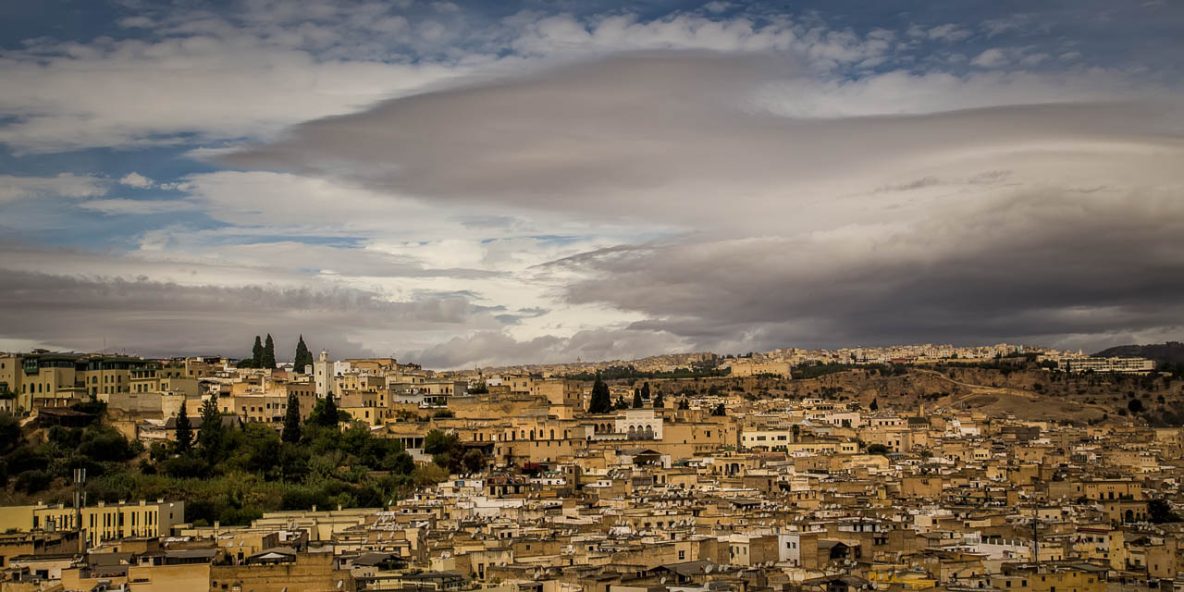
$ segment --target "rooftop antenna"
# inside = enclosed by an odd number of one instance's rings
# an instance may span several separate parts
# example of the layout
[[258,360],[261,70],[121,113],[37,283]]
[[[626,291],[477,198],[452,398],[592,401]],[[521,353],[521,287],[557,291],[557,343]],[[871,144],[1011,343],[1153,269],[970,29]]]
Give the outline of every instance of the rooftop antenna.
[[86,479],[86,468],[75,468],[73,472],[75,488],[74,496],[75,516],[75,527],[78,533],[79,541],[79,552],[84,554],[86,550],[86,539],[82,519],[82,506],[84,502],[84,494],[83,489]]

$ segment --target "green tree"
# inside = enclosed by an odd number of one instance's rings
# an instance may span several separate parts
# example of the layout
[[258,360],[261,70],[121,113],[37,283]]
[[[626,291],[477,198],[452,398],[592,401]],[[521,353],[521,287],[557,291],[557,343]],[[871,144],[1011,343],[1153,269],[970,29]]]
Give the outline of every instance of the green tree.
[[275,345],[272,336],[268,333],[266,336],[260,367],[268,369],[274,369],[276,365],[275,350]]
[[866,451],[868,454],[885,455],[889,453],[890,451],[886,445],[876,443],[869,445]]
[[646,382],[642,384],[640,395],[643,400],[648,400],[651,398],[651,394],[650,383]]
[[654,396],[653,401],[653,409],[660,409],[664,408],[664,397],[660,392]]
[[1128,403],[1127,408],[1133,414],[1141,413],[1144,409],[1144,405],[1140,399],[1136,398],[1132,398]]
[[257,334],[252,350],[252,365],[249,367],[257,368],[261,368],[264,360],[264,347],[261,338]]
[[1153,523],[1158,524],[1178,522],[1181,520],[1179,515],[1173,509],[1170,503],[1163,499],[1153,499],[1148,502],[1148,512],[1149,520]]
[[13,415],[6,413],[0,413],[0,453],[5,453],[12,449],[16,448],[21,442],[21,432],[19,422]]
[[301,437],[301,422],[299,400],[295,392],[290,392],[287,399],[287,407],[282,429],[281,438],[283,442],[292,443],[296,443],[300,441]]
[[461,462],[465,469],[470,473],[477,473],[483,471],[486,465],[486,457],[479,449],[473,448],[464,453],[461,458]]
[[336,427],[341,419],[341,415],[332,394],[328,394],[325,398],[319,400],[310,414],[309,419],[309,423],[320,426],[329,427]]
[[296,349],[294,360],[294,369],[296,373],[304,373],[307,366],[313,364],[313,358],[311,353],[306,345],[302,335],[300,335]]
[[191,451],[193,444],[193,433],[191,423],[187,414],[187,403],[183,401],[176,420],[176,443],[175,448],[178,453],[184,455]]
[[711,412],[711,416],[726,416],[726,407],[723,403],[719,403]]
[[869,409],[872,411],[878,411],[879,407],[878,403],[878,399],[874,398],[872,402],[870,404]]
[[643,408],[644,404],[640,389],[635,389],[632,404],[632,408]]
[[203,404],[201,408],[202,424],[198,436],[198,443],[202,453],[206,460],[212,463],[216,462],[221,458],[225,444],[225,432],[222,422],[222,417],[215,401],[216,395],[212,395]]
[[690,405],[689,400],[685,398],[680,399],[678,403],[678,409],[683,410],[690,410]]
[[593,385],[591,397],[589,405],[588,412],[594,414],[610,413],[613,409],[613,404],[608,386],[601,378],[598,374]]

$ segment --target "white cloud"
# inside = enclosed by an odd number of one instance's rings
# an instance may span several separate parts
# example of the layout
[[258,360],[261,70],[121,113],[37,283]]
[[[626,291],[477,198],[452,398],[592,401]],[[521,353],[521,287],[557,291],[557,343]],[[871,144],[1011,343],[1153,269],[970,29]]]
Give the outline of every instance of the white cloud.
[[120,179],[119,183],[126,186],[141,189],[145,189],[153,187],[155,184],[153,180],[136,172],[131,172]]
[[99,196],[107,192],[108,181],[97,177],[63,173],[52,177],[27,177],[7,175],[0,175],[0,203],[35,197],[57,197],[80,198]]
[[1011,61],[1006,51],[1000,48],[990,48],[982,52],[972,59],[971,64],[982,68],[998,68],[1007,64]]
[[115,198],[111,199],[100,199],[84,201],[79,204],[80,208],[99,212],[110,215],[146,215],[166,213],[177,213],[196,210],[195,205],[189,201],[173,199],[141,200],[136,199]]

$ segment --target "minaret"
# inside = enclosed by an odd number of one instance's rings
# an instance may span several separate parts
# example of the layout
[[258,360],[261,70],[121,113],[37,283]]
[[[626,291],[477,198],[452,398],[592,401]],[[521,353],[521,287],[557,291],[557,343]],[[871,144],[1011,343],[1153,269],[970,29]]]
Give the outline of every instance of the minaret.
[[314,370],[313,372],[316,390],[316,394],[318,398],[326,398],[333,390],[333,363],[329,360],[328,351],[322,350],[313,364]]

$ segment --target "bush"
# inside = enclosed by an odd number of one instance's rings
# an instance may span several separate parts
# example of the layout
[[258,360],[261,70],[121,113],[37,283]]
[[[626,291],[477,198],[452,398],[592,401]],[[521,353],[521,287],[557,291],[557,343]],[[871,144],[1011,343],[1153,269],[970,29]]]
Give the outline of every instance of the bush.
[[20,473],[16,478],[14,482],[14,486],[16,490],[29,494],[34,494],[46,490],[52,482],[53,478],[49,473],[43,470],[33,470]]

